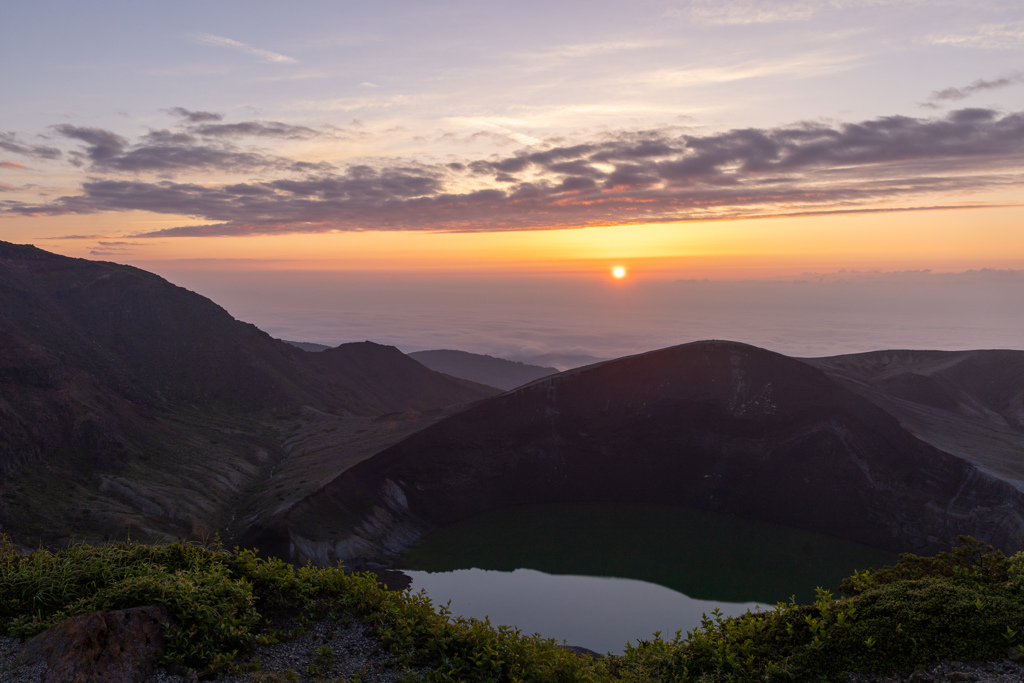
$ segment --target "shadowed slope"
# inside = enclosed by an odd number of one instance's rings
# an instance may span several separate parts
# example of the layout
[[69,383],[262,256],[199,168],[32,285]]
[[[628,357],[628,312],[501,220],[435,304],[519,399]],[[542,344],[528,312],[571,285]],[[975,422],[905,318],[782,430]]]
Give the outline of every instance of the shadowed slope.
[[535,380],[558,373],[557,368],[536,366],[486,355],[454,350],[430,350],[414,352],[407,355],[433,370],[505,390],[510,390]]
[[[134,267],[58,256],[30,246],[0,242],[0,511],[6,530],[87,537],[136,529],[135,538],[206,532],[232,513],[225,506],[281,454],[279,438],[280,419],[298,420],[304,407],[338,416],[365,416],[437,409],[494,395],[497,391],[430,371],[392,347],[366,343],[346,345],[320,354],[309,354],[234,318],[210,300]],[[3,482],[24,469],[24,475],[14,486]]]
[[424,410],[461,403],[500,393],[492,387],[443,374],[430,369],[391,346],[384,346],[368,341],[345,344],[309,356],[315,367],[320,369],[329,387],[343,387],[347,393],[349,409],[358,414],[373,415],[411,409]]
[[730,342],[699,342],[613,361],[541,380],[468,409],[414,435],[347,471],[264,530],[260,542],[323,562],[356,557],[385,558],[430,529],[489,509],[525,503],[588,501],[630,501],[665,503],[726,512],[832,534],[895,551],[940,548],[960,533],[977,533],[1007,548],[1024,547],[1021,495],[1009,486],[913,437],[891,416],[806,363],[757,348]]
[[1024,490],[1024,351],[1004,350],[960,351],[952,352],[899,350],[874,352],[805,360],[825,371],[851,389],[863,395],[898,418],[904,426],[924,441],[966,460]]

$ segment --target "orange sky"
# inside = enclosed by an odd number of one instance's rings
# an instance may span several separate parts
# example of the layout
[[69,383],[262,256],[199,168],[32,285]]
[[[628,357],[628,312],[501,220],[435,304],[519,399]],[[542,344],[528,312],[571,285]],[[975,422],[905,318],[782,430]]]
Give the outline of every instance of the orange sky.
[[[18,241],[18,223],[25,224],[24,240],[66,255],[134,263],[144,267],[168,266],[215,270],[301,270],[390,271],[420,274],[482,273],[605,274],[613,265],[627,265],[631,278],[705,278],[723,279],[793,275],[809,271],[931,269],[943,272],[980,268],[1024,268],[1024,208],[1012,207],[797,217],[487,233],[399,232],[348,232],[241,237],[103,238],[103,234],[129,234],[181,223],[181,217],[130,213],[48,218],[8,219],[10,239]],[[32,239],[27,232],[30,223],[35,236],[45,222],[51,234],[95,236],[88,239]]]

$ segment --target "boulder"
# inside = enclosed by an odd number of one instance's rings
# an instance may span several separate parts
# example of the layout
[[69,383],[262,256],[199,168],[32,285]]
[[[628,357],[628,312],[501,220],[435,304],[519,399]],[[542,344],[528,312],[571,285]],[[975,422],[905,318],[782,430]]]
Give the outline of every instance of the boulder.
[[90,613],[69,618],[30,640],[21,653],[21,663],[31,665],[45,662],[47,668],[42,678],[43,683],[135,683],[143,680],[152,674],[158,656],[164,649],[163,627],[171,621],[163,607],[145,606],[122,610]]

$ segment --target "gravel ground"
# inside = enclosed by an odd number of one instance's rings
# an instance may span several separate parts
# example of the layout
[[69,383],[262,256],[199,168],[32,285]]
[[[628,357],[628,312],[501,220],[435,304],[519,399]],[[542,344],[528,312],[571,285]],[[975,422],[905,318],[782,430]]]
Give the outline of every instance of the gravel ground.
[[845,683],[963,683],[968,682],[991,683],[1016,683],[1024,681],[1024,667],[1021,663],[1006,659],[1001,661],[983,662],[947,662],[937,663],[918,671],[885,676],[854,674],[848,674],[844,679]]
[[[244,667],[253,667],[252,671],[237,675],[223,675],[208,679],[220,683],[283,683],[293,681],[327,681],[348,680],[356,676],[365,683],[387,683],[415,680],[426,671],[404,671],[397,667],[393,656],[382,648],[369,627],[357,622],[345,625],[325,620],[313,623],[308,633],[286,642],[259,646],[253,654],[237,660]],[[33,667],[19,666],[17,661],[23,642],[14,638],[0,637],[0,680],[4,683],[39,683],[44,669],[43,664]],[[179,674],[159,670],[144,683],[186,683],[198,680],[194,674]]]
[[[355,678],[366,683],[392,683],[417,680],[426,670],[406,671],[397,667],[393,656],[382,648],[369,627],[357,622],[346,624],[325,620],[313,623],[306,634],[288,641],[271,645],[258,646],[253,654],[238,660],[240,664],[254,670],[238,675],[223,675],[208,679],[217,683],[265,683],[345,681]],[[946,662],[934,664],[922,670],[891,675],[848,674],[843,680],[850,683],[1024,683],[1024,661],[1005,660],[985,662]],[[42,664],[34,667],[19,666],[17,661],[23,642],[14,638],[0,637],[0,680],[4,683],[39,683],[44,670]],[[160,669],[144,683],[190,683],[197,680],[194,674],[181,675]]]

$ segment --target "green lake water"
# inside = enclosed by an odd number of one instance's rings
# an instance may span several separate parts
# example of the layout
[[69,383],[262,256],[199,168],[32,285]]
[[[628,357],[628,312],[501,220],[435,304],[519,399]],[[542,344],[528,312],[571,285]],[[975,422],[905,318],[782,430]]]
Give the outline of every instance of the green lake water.
[[492,624],[508,625],[602,652],[621,652],[627,642],[650,638],[655,630],[670,637],[679,629],[685,632],[699,625],[703,614],[717,608],[725,614],[740,614],[748,609],[769,608],[794,596],[802,602],[812,600],[818,585],[837,593],[839,582],[855,570],[891,564],[897,557],[892,553],[821,534],[721,514],[675,507],[634,504],[554,504],[507,508],[480,515],[436,531],[403,553],[399,566],[412,580],[412,590],[425,590],[436,604],[450,603],[453,614],[491,619]]

